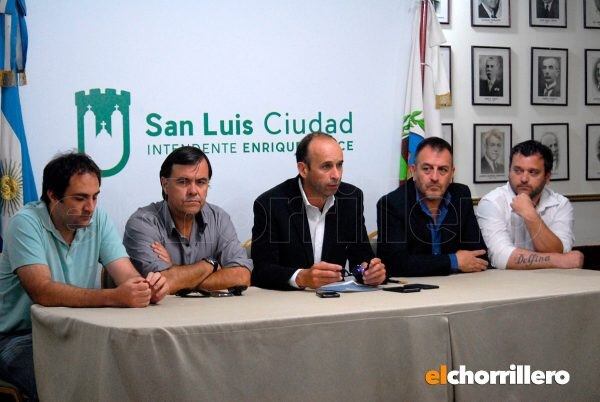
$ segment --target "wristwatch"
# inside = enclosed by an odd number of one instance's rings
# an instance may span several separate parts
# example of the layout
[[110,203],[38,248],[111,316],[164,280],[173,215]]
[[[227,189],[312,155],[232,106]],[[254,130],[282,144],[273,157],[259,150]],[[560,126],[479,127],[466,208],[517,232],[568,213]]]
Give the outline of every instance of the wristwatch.
[[216,272],[218,270],[219,264],[217,260],[212,257],[207,257],[202,259],[202,260],[212,265],[213,269],[212,273]]

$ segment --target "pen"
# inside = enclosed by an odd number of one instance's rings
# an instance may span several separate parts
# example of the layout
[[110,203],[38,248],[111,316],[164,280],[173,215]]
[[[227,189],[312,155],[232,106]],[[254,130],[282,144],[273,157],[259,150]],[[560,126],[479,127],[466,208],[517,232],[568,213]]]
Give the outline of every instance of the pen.
[[387,281],[391,283],[404,284],[408,284],[408,282],[409,281],[396,279],[390,278],[389,277]]

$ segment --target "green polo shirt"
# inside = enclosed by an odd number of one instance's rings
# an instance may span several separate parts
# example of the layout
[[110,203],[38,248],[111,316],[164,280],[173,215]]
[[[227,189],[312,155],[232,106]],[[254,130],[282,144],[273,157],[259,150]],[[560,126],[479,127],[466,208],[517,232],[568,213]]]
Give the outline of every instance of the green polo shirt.
[[30,307],[32,302],[20,283],[16,271],[20,267],[33,264],[40,264],[49,266],[53,281],[59,282],[83,288],[98,288],[100,264],[105,266],[113,261],[127,256],[119,235],[106,213],[98,209],[94,212],[92,221],[89,226],[77,229],[74,239],[70,246],[64,240],[51,221],[46,205],[42,200],[25,205],[10,221],[6,232],[3,255],[0,259],[0,333],[22,330],[31,328]]

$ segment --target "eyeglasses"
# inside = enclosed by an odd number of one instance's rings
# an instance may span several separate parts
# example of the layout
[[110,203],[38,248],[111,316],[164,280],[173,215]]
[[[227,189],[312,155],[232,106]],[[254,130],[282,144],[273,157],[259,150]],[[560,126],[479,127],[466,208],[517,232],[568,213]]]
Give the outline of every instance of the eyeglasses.
[[348,276],[353,275],[356,281],[360,284],[364,284],[363,274],[366,269],[366,268],[361,265],[357,265],[352,268],[349,271],[344,268],[342,268],[342,274],[344,277]]
[[239,286],[234,286],[227,289],[227,291],[209,291],[201,289],[193,289],[187,288],[179,290],[176,294],[176,296],[183,297],[191,298],[214,297],[240,296],[242,296],[244,291],[247,289],[247,286],[241,285]]

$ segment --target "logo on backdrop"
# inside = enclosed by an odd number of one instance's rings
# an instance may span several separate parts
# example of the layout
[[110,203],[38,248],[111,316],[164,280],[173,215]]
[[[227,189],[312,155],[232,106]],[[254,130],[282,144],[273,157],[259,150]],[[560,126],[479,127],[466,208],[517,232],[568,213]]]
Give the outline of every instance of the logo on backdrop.
[[77,108],[78,151],[87,153],[94,159],[101,169],[103,177],[113,176],[121,171],[127,163],[130,155],[130,125],[129,120],[130,92],[124,91],[117,92],[117,90],[108,88],[103,91],[97,88],[90,89],[88,94],[83,91],[75,92],[75,101]]
[[[295,153],[297,145],[303,136],[313,131],[322,131],[335,136],[343,152],[350,152],[356,149],[353,133],[353,110],[334,113],[318,110],[299,115],[283,110],[268,110],[252,113],[230,113],[220,114],[203,112],[191,118],[179,119],[170,119],[157,112],[148,113],[145,117],[145,130],[135,132],[136,144],[143,145],[136,149],[136,155],[143,152],[146,156],[163,158],[175,149],[185,145],[197,147],[206,153],[212,155]],[[130,113],[131,94],[127,91],[108,88],[104,89],[94,88],[87,91],[79,91],[75,93],[75,102],[77,109],[77,127],[78,151],[88,153],[99,166],[103,177],[113,176],[122,171],[128,162],[131,152]]]

